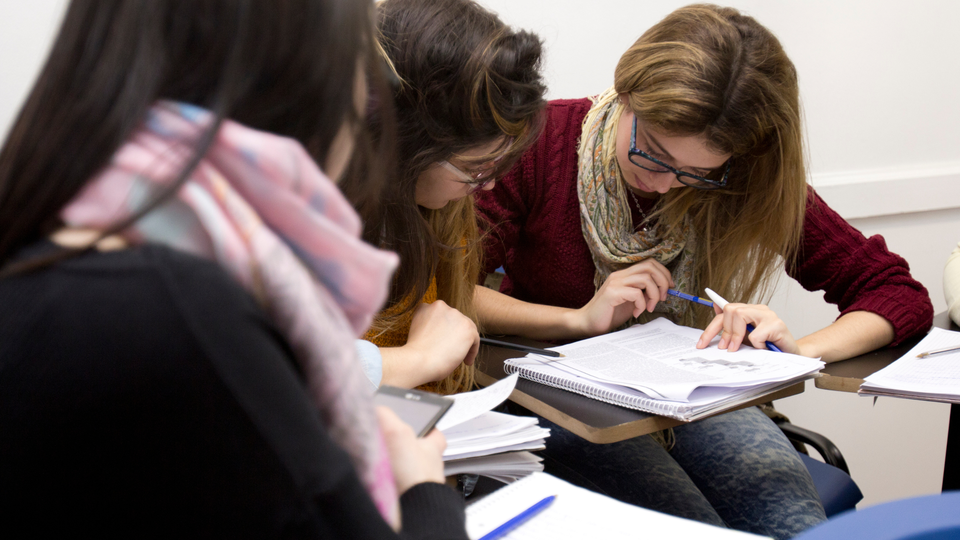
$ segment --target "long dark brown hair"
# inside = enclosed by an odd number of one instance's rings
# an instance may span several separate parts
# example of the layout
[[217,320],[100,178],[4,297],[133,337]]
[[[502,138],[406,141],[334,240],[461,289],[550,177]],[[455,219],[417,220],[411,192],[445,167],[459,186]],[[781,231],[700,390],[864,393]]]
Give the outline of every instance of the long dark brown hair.
[[[386,0],[378,5],[379,40],[399,80],[393,95],[396,110],[398,131],[397,159],[399,164],[396,183],[387,188],[377,213],[361,207],[367,241],[399,253],[401,262],[392,287],[389,304],[400,307],[397,318],[416,307],[429,286],[432,277],[436,277],[439,298],[478,322],[472,300],[480,268],[478,230],[472,197],[454,201],[435,211],[418,207],[414,197],[418,177],[438,161],[447,160],[471,148],[502,140],[504,145],[476,161],[484,162],[495,155],[504,154],[492,174],[499,176],[508,171],[540,133],[545,89],[540,73],[542,46],[540,39],[530,32],[513,30],[492,13],[470,0]],[[469,386],[470,374],[461,369],[438,388],[443,392]],[[374,329],[388,329],[394,321],[381,319],[375,322]]]
[[[251,127],[298,139],[322,166],[332,142],[343,122],[359,123],[354,104],[354,83],[358,66],[366,64],[374,90],[383,84],[374,45],[372,4],[360,0],[73,0],[46,63],[0,152],[0,266],[7,262],[18,249],[60,228],[58,212],[101,169],[141,122],[150,106],[160,99],[183,101],[212,110],[216,120],[197,144],[195,156],[171,187],[128,220],[114,225],[103,236],[119,232],[177,190],[204,153],[225,116]],[[359,190],[379,191],[377,165],[360,186]],[[361,137],[358,153],[371,149],[367,138]],[[389,109],[377,116],[392,119]],[[385,149],[376,156],[391,155]]]

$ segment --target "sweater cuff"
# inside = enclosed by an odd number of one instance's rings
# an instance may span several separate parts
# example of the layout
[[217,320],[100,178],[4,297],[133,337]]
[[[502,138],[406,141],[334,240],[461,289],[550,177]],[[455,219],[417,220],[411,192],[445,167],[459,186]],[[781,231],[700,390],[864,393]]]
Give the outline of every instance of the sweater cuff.
[[402,517],[402,536],[406,538],[429,539],[467,539],[464,504],[462,496],[446,485],[430,482],[425,482],[411,487],[400,498]]
[[895,336],[889,347],[897,346],[908,339],[928,331],[932,325],[933,317],[933,309],[929,296],[911,291],[917,298],[909,298],[910,294],[906,292],[902,295],[893,297],[885,295],[875,295],[855,302],[840,313],[840,317],[854,311],[864,311],[876,314],[889,321],[894,328]]
[[355,341],[355,347],[364,373],[375,389],[379,387],[382,380],[383,366],[382,356],[378,346],[368,341],[359,339]]

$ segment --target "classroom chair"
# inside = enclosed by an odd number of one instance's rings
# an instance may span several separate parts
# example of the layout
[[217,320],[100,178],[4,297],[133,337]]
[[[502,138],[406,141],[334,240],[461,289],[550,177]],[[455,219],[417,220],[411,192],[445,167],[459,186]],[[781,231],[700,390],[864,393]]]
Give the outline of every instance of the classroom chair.
[[[797,449],[802,460],[810,473],[828,518],[848,510],[852,510],[863,497],[862,493],[849,474],[849,470],[840,450],[832,441],[820,434],[794,425],[787,421],[781,420],[776,423]],[[805,448],[806,444],[815,449],[823,459],[823,462],[814,459],[807,454]]]

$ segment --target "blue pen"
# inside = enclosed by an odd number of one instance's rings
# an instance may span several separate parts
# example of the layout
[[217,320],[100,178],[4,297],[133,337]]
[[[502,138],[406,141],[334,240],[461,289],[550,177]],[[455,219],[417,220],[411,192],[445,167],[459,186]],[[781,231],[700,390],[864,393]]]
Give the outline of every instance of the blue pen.
[[[715,292],[708,288],[704,289],[707,294],[722,311],[728,302]],[[769,341],[766,341],[766,345],[767,349],[776,352],[782,352],[775,344]],[[751,324],[747,324],[746,327],[747,332],[751,332],[755,329]]]
[[714,304],[711,302],[702,298],[684,293],[678,291],[673,289],[668,289],[667,294],[674,296],[712,308]]
[[543,499],[521,513],[482,537],[478,540],[494,540],[500,538],[527,521],[549,506],[555,499],[556,495],[552,495]]

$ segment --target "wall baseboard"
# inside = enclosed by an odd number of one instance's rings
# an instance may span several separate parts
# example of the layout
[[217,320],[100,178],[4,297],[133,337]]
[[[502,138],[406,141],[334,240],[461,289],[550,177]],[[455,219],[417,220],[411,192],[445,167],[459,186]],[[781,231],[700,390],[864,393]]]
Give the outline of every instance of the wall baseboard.
[[950,164],[942,167],[921,169],[893,169],[814,175],[811,182],[821,197],[845,219],[852,219],[956,208],[960,208],[960,164]]

